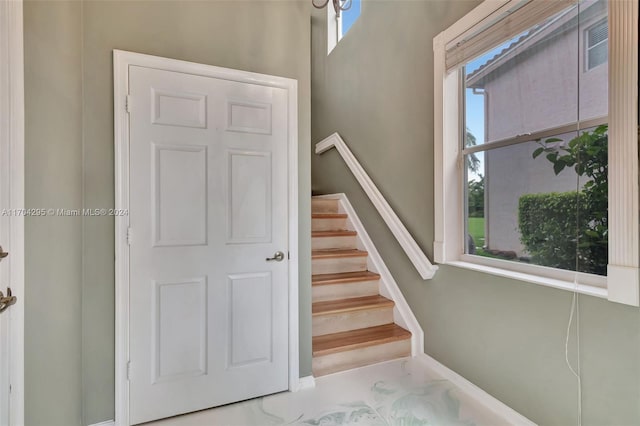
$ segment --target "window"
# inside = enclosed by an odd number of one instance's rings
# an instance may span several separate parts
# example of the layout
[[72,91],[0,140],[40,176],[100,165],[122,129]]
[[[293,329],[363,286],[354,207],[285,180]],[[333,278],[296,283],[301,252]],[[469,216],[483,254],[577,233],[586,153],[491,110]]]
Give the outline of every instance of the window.
[[361,13],[361,0],[339,0],[339,4],[345,9],[337,13],[331,3],[327,6],[328,13],[328,17],[327,21],[328,25],[328,53],[330,53],[337,44],[347,33],[352,27],[355,22],[359,17]]
[[589,70],[607,62],[608,52],[608,24],[606,20],[593,26],[586,31],[586,68]]
[[[586,19],[607,19],[606,2],[599,0],[582,9],[577,5],[562,10],[489,51],[465,63],[463,67],[465,101],[463,105],[466,137],[462,153],[466,166],[466,200],[467,254],[607,276],[607,148],[608,80],[605,72],[588,79],[580,78],[580,27]],[[587,150],[600,153],[587,163],[583,155]],[[484,209],[478,209],[478,190],[482,191]]]
[[[434,251],[436,261],[550,286],[578,291],[637,306],[640,302],[637,134],[638,94],[628,88],[637,86],[637,62],[627,58],[637,58],[638,1],[610,2],[603,0],[584,0],[580,2],[536,0],[512,1],[500,6],[489,0],[434,39],[435,65],[435,177],[436,211]],[[615,28],[635,28],[635,32],[612,32],[616,55],[609,58],[609,22],[613,20]],[[597,66],[610,61],[610,67]]]
[[357,19],[360,16],[361,0],[351,0],[351,6],[346,10],[342,11],[339,18],[339,24],[338,26],[339,30],[338,41],[344,37]]

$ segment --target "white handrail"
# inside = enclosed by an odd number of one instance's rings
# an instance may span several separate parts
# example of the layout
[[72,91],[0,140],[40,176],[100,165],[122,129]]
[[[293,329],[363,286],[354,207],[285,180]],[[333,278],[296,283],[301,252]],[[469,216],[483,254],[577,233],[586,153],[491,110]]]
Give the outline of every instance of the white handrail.
[[322,141],[316,144],[315,154],[321,154],[330,149],[335,147],[385,222],[407,255],[422,278],[426,280],[433,277],[438,267],[432,264],[413,238],[401,221],[347,146],[338,133],[334,133]]

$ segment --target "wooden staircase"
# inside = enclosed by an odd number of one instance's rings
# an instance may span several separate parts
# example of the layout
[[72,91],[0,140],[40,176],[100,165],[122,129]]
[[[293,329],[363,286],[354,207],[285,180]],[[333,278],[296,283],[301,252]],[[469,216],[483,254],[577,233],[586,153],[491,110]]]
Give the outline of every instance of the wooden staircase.
[[367,262],[368,253],[358,249],[358,232],[348,229],[348,215],[339,211],[339,201],[335,199],[312,198],[312,316],[313,354],[312,369],[315,377],[397,358],[411,356],[411,333],[394,323],[394,302],[379,294],[380,274],[368,271]]

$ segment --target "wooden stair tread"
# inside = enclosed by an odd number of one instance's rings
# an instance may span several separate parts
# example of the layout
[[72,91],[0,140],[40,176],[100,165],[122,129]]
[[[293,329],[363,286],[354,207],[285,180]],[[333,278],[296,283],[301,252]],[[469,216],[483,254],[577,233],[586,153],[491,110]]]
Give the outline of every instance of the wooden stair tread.
[[319,302],[312,303],[312,316],[335,314],[349,312],[386,308],[393,307],[395,302],[379,295],[370,296]]
[[355,249],[328,249],[324,250],[312,250],[312,259],[328,259],[333,258],[356,257],[364,257],[368,256],[368,252]]
[[312,238],[321,237],[329,237],[350,236],[356,236],[357,232],[356,231],[346,230],[331,230],[329,231],[313,231],[312,234]]
[[313,337],[312,345],[314,357],[372,346],[411,338],[410,332],[395,324],[387,324],[379,326]]
[[354,283],[366,281],[372,281],[380,279],[380,275],[369,271],[360,271],[356,272],[351,272],[327,274],[317,274],[312,276],[312,285],[325,285],[345,283]]
[[312,213],[312,219],[341,219],[346,218],[349,216],[347,214],[341,213]]

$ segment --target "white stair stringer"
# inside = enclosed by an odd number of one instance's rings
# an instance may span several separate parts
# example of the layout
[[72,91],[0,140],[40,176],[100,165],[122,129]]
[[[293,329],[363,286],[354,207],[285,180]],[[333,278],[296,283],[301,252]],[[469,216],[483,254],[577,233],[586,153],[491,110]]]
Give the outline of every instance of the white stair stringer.
[[346,225],[346,230],[352,230],[357,232],[357,249],[368,252],[367,265],[369,271],[380,274],[380,286],[379,291],[381,295],[391,300],[395,303],[393,310],[393,314],[394,322],[400,326],[411,332],[411,352],[412,356],[417,356],[424,353],[424,333],[397,284],[358,217],[353,207],[344,193],[333,194],[314,196],[313,199],[331,199],[338,200],[339,204],[339,209],[338,213],[345,213],[348,215]]

